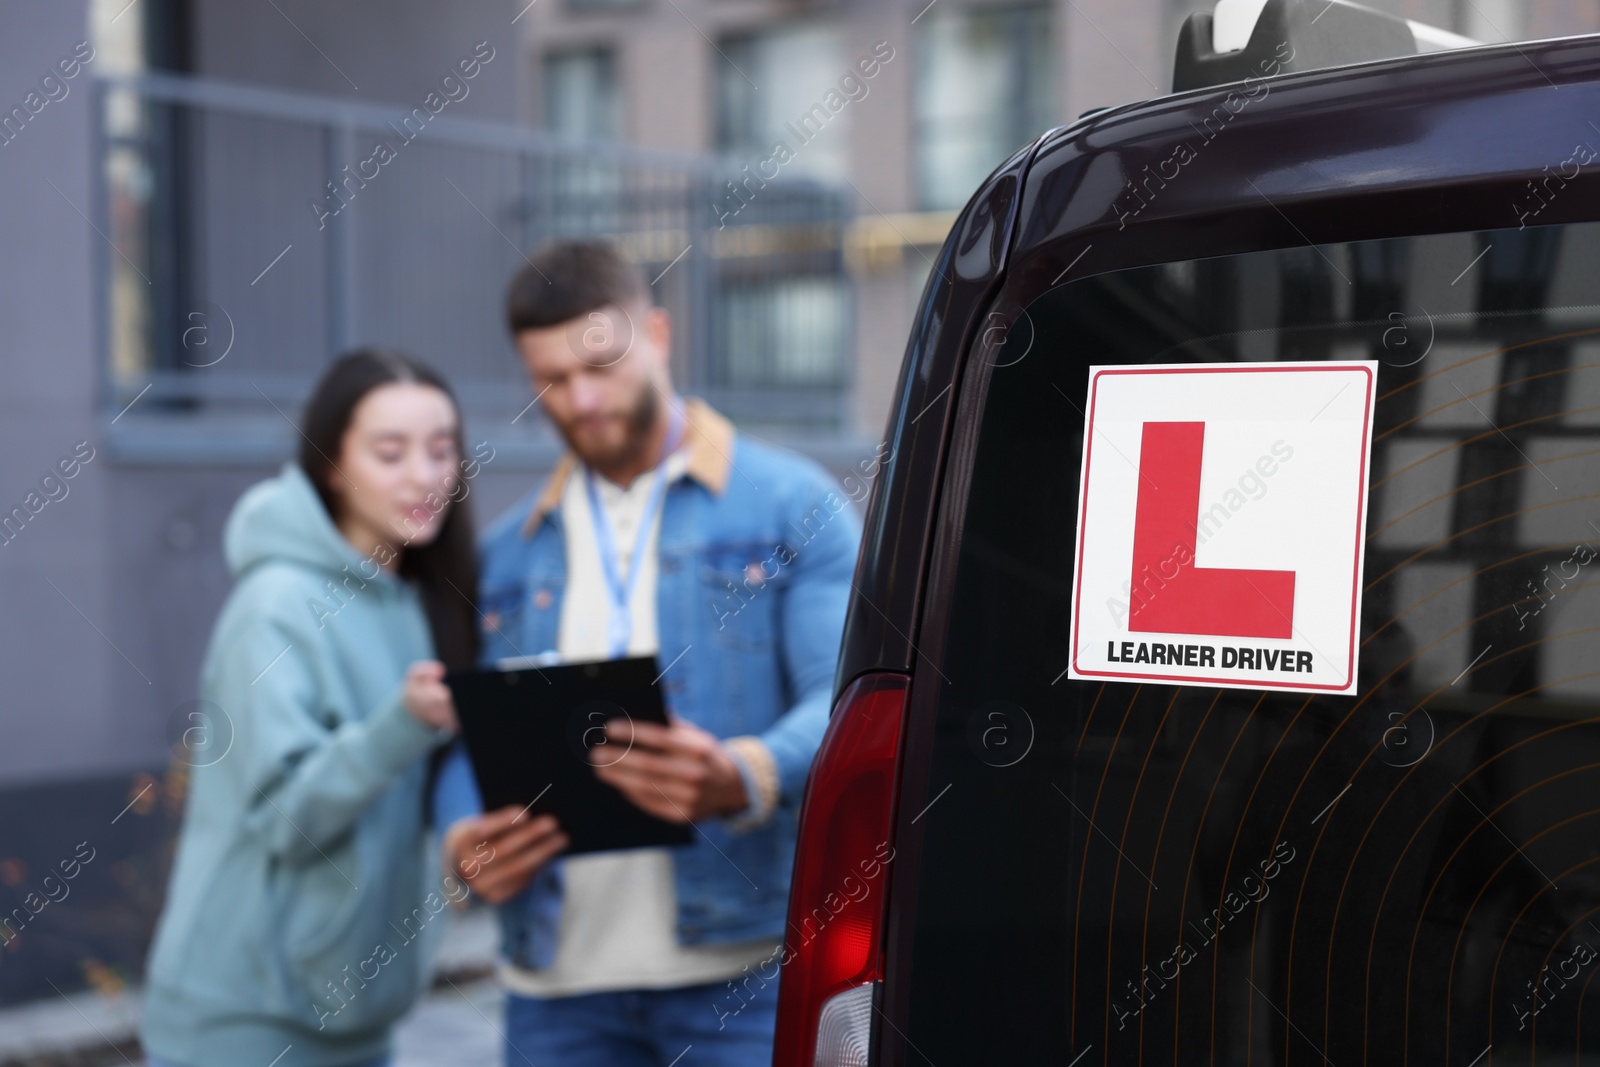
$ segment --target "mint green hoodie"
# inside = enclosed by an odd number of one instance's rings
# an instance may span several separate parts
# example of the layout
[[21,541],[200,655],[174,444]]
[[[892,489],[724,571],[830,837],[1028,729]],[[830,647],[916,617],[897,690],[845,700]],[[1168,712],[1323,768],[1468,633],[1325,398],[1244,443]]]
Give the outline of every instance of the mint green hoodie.
[[448,736],[418,723],[400,701],[408,664],[435,654],[419,594],[413,585],[365,560],[338,532],[305,473],[291,462],[278,476],[251,487],[235,505],[224,531],[224,555],[236,583],[218,618],[202,668],[200,695],[214,718],[204,756],[195,753],[180,839],[148,966],[142,1040],[151,1055],[190,1067],[247,1064],[281,1067],[338,1067],[386,1054],[390,1027],[421,994],[446,902],[466,895],[459,881],[441,879],[435,845],[422,824],[427,752]]

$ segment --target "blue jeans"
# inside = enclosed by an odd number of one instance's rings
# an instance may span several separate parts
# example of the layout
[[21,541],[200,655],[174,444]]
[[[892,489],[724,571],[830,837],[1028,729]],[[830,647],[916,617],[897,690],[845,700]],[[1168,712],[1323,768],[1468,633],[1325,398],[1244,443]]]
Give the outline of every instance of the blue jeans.
[[546,999],[508,994],[506,1010],[506,1067],[670,1067],[692,1045],[694,1055],[684,1058],[682,1067],[770,1067],[778,990],[776,981],[737,1000],[724,982],[670,989],[596,993]]

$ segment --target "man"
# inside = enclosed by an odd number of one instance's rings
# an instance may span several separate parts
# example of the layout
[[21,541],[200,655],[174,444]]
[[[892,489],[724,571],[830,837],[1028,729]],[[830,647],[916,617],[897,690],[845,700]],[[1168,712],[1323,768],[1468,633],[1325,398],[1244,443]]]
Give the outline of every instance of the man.
[[597,761],[597,774],[643,811],[696,828],[693,845],[560,857],[565,840],[551,816],[526,817],[513,807],[483,814],[469,763],[458,745],[441,770],[434,800],[447,865],[501,911],[507,1063],[551,1067],[669,1065],[692,1044],[695,1067],[768,1064],[776,1002],[775,955],[782,937],[799,802],[824,726],[861,528],[828,476],[807,459],[744,437],[703,401],[676,396],[669,376],[670,323],[637,269],[604,243],[558,242],[539,249],[509,287],[508,324],[538,400],[569,448],[543,486],[493,525],[482,542],[484,663],[554,650],[569,662],[657,654],[670,726],[611,723],[607,737],[625,756]]

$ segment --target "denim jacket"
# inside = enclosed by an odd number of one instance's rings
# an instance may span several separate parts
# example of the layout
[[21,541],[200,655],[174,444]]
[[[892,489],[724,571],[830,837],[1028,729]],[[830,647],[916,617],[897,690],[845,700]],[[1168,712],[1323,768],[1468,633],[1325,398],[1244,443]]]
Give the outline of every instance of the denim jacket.
[[[860,521],[830,475],[805,457],[735,434],[732,425],[703,401],[686,401],[688,470],[666,488],[658,545],[657,615],[663,695],[669,710],[722,738],[756,738],[776,773],[776,806],[761,825],[747,829],[737,818],[698,822],[694,843],[674,850],[678,939],[683,945],[782,937],[798,812],[808,771],[825,729],[846,606],[860,540]],[[559,461],[544,486],[493,523],[483,537],[480,609],[484,622],[482,664],[555,650],[566,578],[566,551],[559,504],[568,477],[580,468],[570,452]],[[555,958],[562,896],[562,859],[547,865],[523,892],[500,907],[503,955],[516,966],[541,970]],[[465,748],[456,744],[441,768],[434,791],[434,813],[441,829],[482,809]]]

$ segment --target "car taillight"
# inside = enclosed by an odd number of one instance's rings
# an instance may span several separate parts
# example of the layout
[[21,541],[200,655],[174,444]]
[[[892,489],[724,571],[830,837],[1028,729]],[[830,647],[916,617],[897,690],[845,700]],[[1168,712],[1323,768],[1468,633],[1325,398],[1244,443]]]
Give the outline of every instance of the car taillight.
[[774,1067],[827,1067],[864,1064],[870,1034],[874,985],[882,979],[880,946],[889,873],[894,854],[892,835],[898,754],[909,680],[901,675],[875,674],[859,678],[842,694],[823,739],[806,790],[791,888],[775,1042]]

